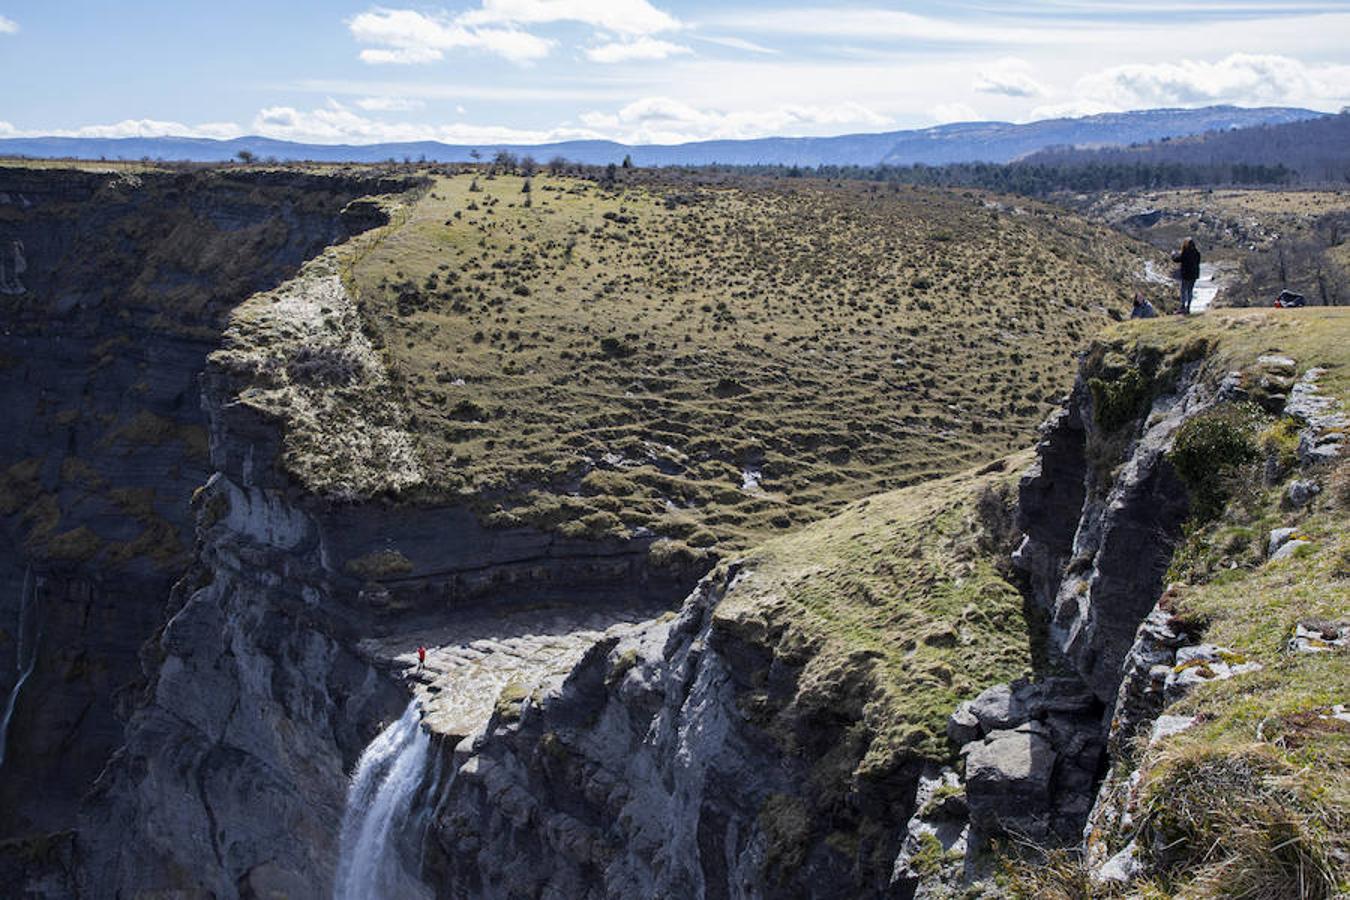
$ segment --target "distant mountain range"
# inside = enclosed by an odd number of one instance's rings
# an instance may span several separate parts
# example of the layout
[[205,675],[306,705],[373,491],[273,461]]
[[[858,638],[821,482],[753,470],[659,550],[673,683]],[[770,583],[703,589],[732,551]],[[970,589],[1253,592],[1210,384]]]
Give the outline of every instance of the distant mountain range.
[[629,155],[638,166],[732,165],[863,166],[981,162],[1006,163],[1054,146],[1089,147],[1118,146],[1222,130],[1303,121],[1323,114],[1299,108],[1215,106],[1197,109],[1160,109],[1047,120],[1024,124],[993,122],[949,124],[925,129],[842,136],[705,141],[674,145],[628,145],[607,141],[573,141],[536,145],[502,144],[452,145],[432,141],[362,145],[305,144],[254,136],[225,140],[180,137],[122,138],[117,139],[50,137],[0,139],[0,155],[41,158],[130,159],[217,162],[234,159],[240,151],[279,161],[374,162],[409,159],[442,162],[468,162],[474,150],[487,159],[500,150],[531,155],[541,162],[560,156],[572,162],[591,164],[618,163]]
[[1253,167],[1284,167],[1297,173],[1289,182],[1305,184],[1344,184],[1350,181],[1350,112],[1278,124],[1268,124],[1232,131],[1215,131],[1192,136],[1092,149],[1049,148],[1030,155],[1019,161],[1027,164],[1068,168],[1090,166],[1133,166],[1246,167],[1249,173]]

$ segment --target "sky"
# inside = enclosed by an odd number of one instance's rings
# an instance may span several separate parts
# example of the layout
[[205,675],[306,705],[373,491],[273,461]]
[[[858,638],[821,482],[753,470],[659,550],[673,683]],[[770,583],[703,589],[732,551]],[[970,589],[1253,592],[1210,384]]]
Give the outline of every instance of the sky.
[[1289,105],[1333,112],[1350,105],[1350,0],[1267,2],[1260,0],[1030,0],[1026,2],[788,3],[774,0],[452,0],[444,5],[306,0],[146,2],[142,0],[0,0],[0,137],[48,135],[232,137],[251,134],[323,144],[431,140],[469,144],[602,138],[634,143],[677,143],[702,139],[879,132],[959,121],[1016,121],[1166,106]]

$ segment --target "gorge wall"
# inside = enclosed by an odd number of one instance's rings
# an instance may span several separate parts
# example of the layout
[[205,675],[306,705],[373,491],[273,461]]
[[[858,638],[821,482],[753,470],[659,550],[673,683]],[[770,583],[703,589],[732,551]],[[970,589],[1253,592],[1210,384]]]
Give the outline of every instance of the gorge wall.
[[[8,416],[0,446],[0,691],[14,701],[0,776],[0,839],[72,828],[80,798],[121,741],[127,686],[140,677],[139,648],[163,624],[170,588],[192,559],[193,527],[187,500],[210,472],[205,419],[197,379],[232,307],[249,294],[280,282],[323,247],[371,224],[343,213],[357,196],[407,187],[402,182],[362,176],[248,172],[98,172],[0,167],[0,405]],[[21,691],[13,688],[24,669],[20,654],[34,663]]]

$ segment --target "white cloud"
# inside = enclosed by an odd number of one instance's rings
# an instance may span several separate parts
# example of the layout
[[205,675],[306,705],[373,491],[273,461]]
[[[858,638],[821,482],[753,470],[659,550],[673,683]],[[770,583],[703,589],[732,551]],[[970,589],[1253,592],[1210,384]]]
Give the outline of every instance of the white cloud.
[[1010,57],[996,61],[987,67],[978,71],[972,86],[976,92],[1013,97],[1031,97],[1045,94],[1045,88],[1031,76],[1032,66],[1024,60]]
[[646,35],[679,29],[682,25],[677,19],[643,0],[483,0],[481,9],[468,12],[458,18],[463,24],[488,24],[533,25],[563,22],[576,22],[604,30],[629,35]]
[[1063,21],[1025,25],[1014,24],[1013,20],[1000,21],[982,16],[978,23],[970,19],[946,19],[887,9],[871,8],[791,8],[740,10],[707,18],[707,23],[743,32],[765,34],[775,33],[817,38],[824,37],[865,41],[904,41],[986,45],[1078,43],[1087,40],[1112,41],[1113,36],[1098,29],[1082,28]]
[[324,107],[307,110],[286,106],[269,107],[260,111],[252,123],[252,133],[279,139],[312,143],[345,143],[362,144],[413,141],[439,141],[455,144],[520,143],[539,143],[578,138],[595,138],[601,136],[592,131],[572,128],[533,130],[496,126],[479,126],[466,123],[442,123],[391,122],[366,116],[330,99]]
[[445,50],[475,49],[495,54],[513,62],[522,63],[536,60],[548,55],[554,42],[513,27],[497,28],[467,27],[458,21],[413,11],[378,8],[358,15],[346,22],[351,33],[358,42],[375,45],[361,50],[360,59],[371,64],[417,64],[441,60]]
[[0,14],[0,34],[15,34],[20,30],[17,22]]
[[359,98],[355,101],[355,105],[364,110],[374,112],[412,111],[425,107],[425,102],[419,99],[394,96],[375,96]]
[[602,63],[616,63],[641,60],[660,60],[676,55],[693,53],[689,47],[650,37],[642,37],[631,41],[611,42],[595,47],[588,48],[584,51],[587,58],[593,62]]
[[632,96],[632,91],[622,84],[614,83],[599,87],[517,85],[513,84],[427,82],[403,80],[365,80],[306,79],[284,85],[284,90],[333,96],[370,97],[374,96],[416,98],[428,100],[477,100],[516,103],[538,103],[620,101]]
[[939,124],[979,121],[980,117],[976,110],[964,103],[941,103],[933,107],[930,111],[931,116]]
[[377,7],[352,17],[346,24],[355,40],[368,46],[360,51],[359,58],[370,64],[420,64],[439,61],[448,50],[478,49],[521,64],[547,57],[555,42],[527,31],[526,27],[568,22],[590,26],[608,35],[620,35],[624,40],[606,39],[606,43],[587,51],[588,58],[602,62],[642,59],[661,59],[689,49],[649,37],[653,34],[681,29],[681,22],[644,0],[483,0],[481,7],[456,15]]
[[427,63],[437,61],[443,58],[443,52],[439,49],[428,47],[407,47],[394,49],[378,48],[366,48],[359,52],[359,59],[369,64],[394,64],[403,65]]
[[698,40],[735,49],[761,54],[778,54],[780,51],[737,37],[715,36],[699,36]]
[[1236,53],[1215,62],[1190,60],[1174,63],[1120,65],[1084,76],[1077,83],[1075,93],[1082,98],[1119,109],[1147,106],[1186,106],[1228,102],[1252,105],[1267,103],[1292,103],[1342,98],[1350,92],[1350,66],[1336,65],[1312,67],[1290,57]]
[[726,111],[700,108],[688,103],[667,97],[650,97],[633,102],[612,113],[595,111],[584,113],[580,118],[583,125],[612,139],[635,144],[664,144],[713,139],[744,139],[817,132],[822,126],[832,129],[873,129],[890,125],[890,120],[857,103],[847,102],[832,106],[818,106],[787,104],[750,110]]
[[19,129],[7,122],[0,122],[0,137],[61,137],[110,139],[136,137],[188,137],[222,139],[237,137],[243,133],[237,124],[228,122],[207,123],[191,126],[178,122],[147,119],[127,119],[115,123],[87,125],[69,129]]

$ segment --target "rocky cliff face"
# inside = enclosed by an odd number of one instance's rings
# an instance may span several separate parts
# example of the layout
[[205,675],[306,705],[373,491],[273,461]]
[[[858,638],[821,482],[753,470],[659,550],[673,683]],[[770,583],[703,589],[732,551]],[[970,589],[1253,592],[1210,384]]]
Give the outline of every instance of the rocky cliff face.
[[[763,650],[742,641],[713,611],[740,579],[754,576],[733,566],[709,576],[688,599],[679,615],[600,640],[567,677],[541,686],[529,703],[500,706],[481,737],[463,742],[453,759],[458,772],[433,827],[429,875],[443,897],[781,896],[849,897],[888,892],[889,865],[861,869],[844,853],[806,840],[811,825],[801,792],[812,776],[815,753],[787,757],[762,730],[748,724],[740,695],[764,669]],[[841,736],[828,727],[816,735],[823,745]]]
[[[0,838],[71,827],[79,801],[122,737],[118,709],[138,672],[137,649],[163,622],[170,587],[190,562],[193,539],[188,497],[209,473],[206,426],[196,382],[231,307],[249,294],[279,282],[319,249],[350,234],[342,211],[356,196],[402,186],[369,178],[285,173],[115,173],[0,167],[0,304],[6,323],[0,338],[0,404],[8,418],[0,449],[0,694],[13,694],[21,650],[35,653],[35,666],[15,700],[0,780]],[[15,639],[23,607],[31,612],[30,648]]]
[[[428,624],[446,623],[490,598],[499,610],[563,602],[581,606],[630,599],[659,607],[685,591],[701,572],[649,571],[646,543],[571,541],[528,529],[485,530],[470,509],[315,496],[295,486],[285,468],[283,424],[257,398],[259,371],[244,362],[236,339],[227,336],[224,350],[212,358],[202,384],[213,474],[194,495],[196,546],[192,566],[173,588],[164,626],[142,651],[145,679],[121,747],[99,779],[81,822],[79,853],[83,896],[112,897],[131,891],[187,891],[219,896],[330,896],[349,776],[365,746],[408,702],[397,675],[410,648],[400,635]],[[308,320],[308,307],[340,307],[345,295],[322,256],[278,291],[288,323],[298,327]],[[358,336],[335,337],[333,346],[352,347]]]
[[[22,215],[0,216],[11,250],[0,258],[1,303],[20,303],[0,360],[0,391],[25,427],[0,438],[0,546],[1,696],[3,834],[0,878],[38,896],[324,897],[362,885],[397,884],[400,897],[909,897],[994,892],[995,839],[1076,846],[1086,823],[1097,881],[1127,881],[1141,864],[1131,819],[1140,743],[1196,724],[1170,709],[1201,681],[1260,670],[1227,648],[1201,643],[1202,619],[1178,617],[1163,582],[1197,495],[1173,462],[1181,431],[1219,405],[1248,400],[1302,421],[1289,465],[1324,466],[1340,452],[1345,419],[1292,364],[1276,357],[1221,382],[1207,362],[1210,344],[1105,342],[1092,349],[1066,407],[1045,425],[1035,462],[1020,480],[1014,528],[1003,465],[870,499],[708,574],[698,560],[661,560],[646,533],[595,541],[526,528],[484,528],[481,508],[416,503],[424,465],[411,448],[407,411],[389,398],[394,381],[342,279],[343,255],[321,244],[379,222],[385,206],[355,194],[392,185],[257,177],[146,180],[26,174],[1,196]],[[140,254],[118,292],[95,293],[79,271],[50,262],[71,227]],[[262,263],[224,270],[221,294],[177,263],[246,238]],[[1343,647],[1343,626],[1309,618],[1295,640]],[[1314,546],[1291,526],[1271,535],[1270,557]],[[1288,489],[1300,508],[1323,488],[1313,477]],[[152,196],[190,213],[162,226]]]
[[1047,423],[1035,463],[1022,479],[1017,520],[1024,536],[1013,561],[1025,575],[1029,603],[1045,611],[1047,666],[1031,679],[990,687],[954,711],[948,729],[955,756],[915,754],[850,802],[881,804],[888,833],[862,853],[841,843],[817,842],[807,798],[820,761],[841,750],[863,719],[805,723],[815,734],[790,751],[773,739],[746,701],[748,690],[792,675],[790,669],[771,664],[773,640],[737,629],[717,608],[756,579],[754,562],[718,571],[691,594],[679,616],[602,639],[570,673],[498,709],[481,734],[441,750],[456,773],[431,828],[428,875],[444,897],[562,896],[945,896],[993,889],[991,839],[1013,836],[1051,846],[1078,846],[1086,822],[1106,814],[1096,788],[1109,764],[1120,764],[1132,730],[1149,727],[1162,708],[1163,690],[1142,714],[1139,698],[1149,670],[1195,659],[1223,670],[1219,650],[1198,648],[1159,607],[1166,572],[1190,511],[1190,492],[1169,457],[1179,429],[1223,399],[1219,384],[1203,366],[1207,345],[1192,342],[1164,357],[1146,348],[1097,347],[1064,410]]

